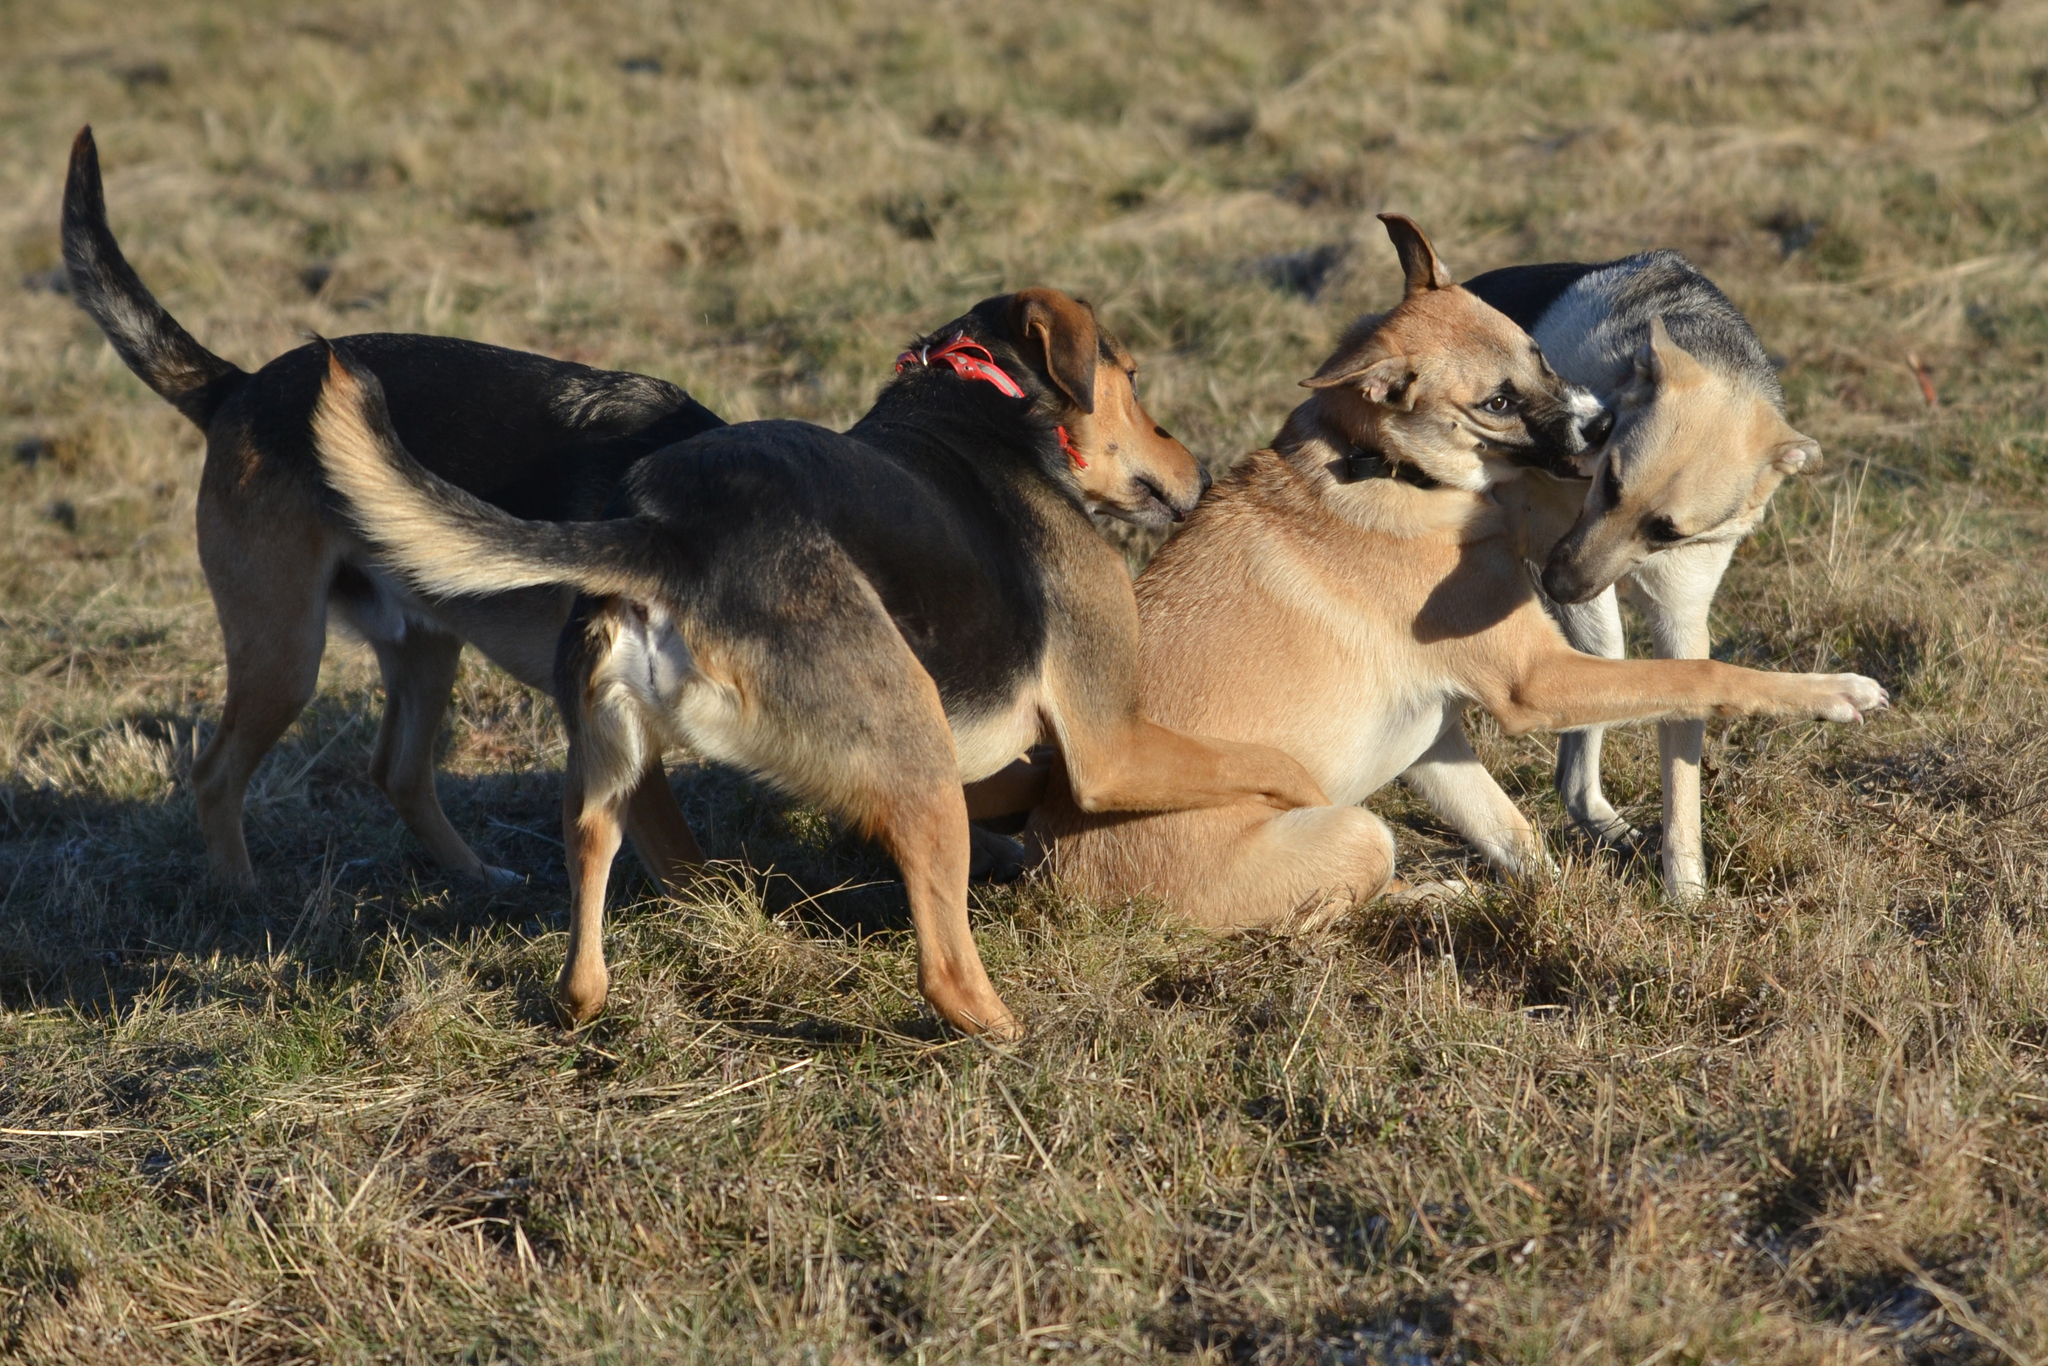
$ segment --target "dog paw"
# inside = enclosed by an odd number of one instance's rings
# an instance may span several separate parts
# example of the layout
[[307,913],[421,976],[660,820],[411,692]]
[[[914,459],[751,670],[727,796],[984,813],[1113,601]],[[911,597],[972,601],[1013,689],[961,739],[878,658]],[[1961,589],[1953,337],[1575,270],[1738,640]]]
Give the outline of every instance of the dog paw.
[[1640,856],[1653,842],[1653,832],[1637,826],[1610,810],[1605,816],[1573,814],[1574,823],[1583,836],[1596,848],[1616,855],[1625,860]]
[[978,883],[1007,883],[1017,880],[1025,873],[1028,861],[1025,848],[1021,842],[979,827],[970,827],[970,881]]
[[1873,680],[1859,675],[1845,674],[1828,676],[1821,680],[1824,693],[1819,711],[1822,719],[1842,723],[1860,722],[1866,714],[1887,708],[1890,700],[1887,691]]
[[477,879],[486,890],[493,892],[507,890],[526,882],[525,877],[511,870],[490,865],[483,865]]
[[1470,883],[1462,879],[1449,881],[1435,880],[1411,883],[1396,879],[1389,886],[1383,895],[1388,902],[1398,905],[1413,905],[1453,900],[1468,894],[1473,890]]

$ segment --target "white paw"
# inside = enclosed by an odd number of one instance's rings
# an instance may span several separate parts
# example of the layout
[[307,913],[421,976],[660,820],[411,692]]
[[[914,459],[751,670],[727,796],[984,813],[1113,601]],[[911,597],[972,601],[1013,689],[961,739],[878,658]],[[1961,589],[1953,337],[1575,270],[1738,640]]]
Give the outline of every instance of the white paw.
[[1846,674],[1827,676],[1822,685],[1832,694],[1823,698],[1819,712],[1822,719],[1841,723],[1860,722],[1866,713],[1882,710],[1889,706],[1889,696],[1885,689],[1873,680],[1859,675]]
[[521,884],[526,880],[523,876],[509,869],[484,864],[478,876],[481,883],[489,891],[502,891]]
[[1462,879],[1452,880],[1435,880],[1413,883],[1402,882],[1390,887],[1385,894],[1385,900],[1397,905],[1413,905],[1434,903],[1457,899],[1473,892],[1472,884]]

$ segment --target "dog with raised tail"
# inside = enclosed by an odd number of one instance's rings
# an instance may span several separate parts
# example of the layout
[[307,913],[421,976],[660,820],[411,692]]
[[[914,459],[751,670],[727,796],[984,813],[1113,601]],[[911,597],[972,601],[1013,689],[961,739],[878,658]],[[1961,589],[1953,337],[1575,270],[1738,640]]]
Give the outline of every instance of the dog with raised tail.
[[[555,644],[575,594],[557,585],[481,595],[418,593],[398,578],[341,515],[312,451],[311,418],[326,367],[325,345],[300,345],[250,373],[199,344],[157,301],[125,258],[108,224],[96,144],[88,127],[74,141],[63,202],[62,245],[73,294],[133,373],[206,434],[206,452],[197,495],[197,549],[225,641],[226,695],[220,722],[193,765],[191,780],[211,872],[234,891],[256,886],[242,819],[246,790],[257,767],[313,697],[331,618],[350,626],[376,653],[386,699],[368,770],[428,854],[449,872],[498,887],[521,880],[513,871],[486,865],[450,823],[435,791],[434,744],[466,642],[526,684],[545,689],[551,681]],[[395,428],[433,474],[516,515],[572,522],[601,515],[624,471],[643,455],[724,423],[682,389],[665,381],[447,337],[375,332],[346,339],[356,364],[379,378]],[[641,774],[627,819],[633,844],[653,877],[679,884],[702,859],[663,771]]]
[[[1821,447],[1786,422],[1782,390],[1765,350],[1744,316],[1707,277],[1676,251],[1658,250],[1599,265],[1563,263],[1510,267],[1475,276],[1465,287],[1529,331],[1561,376],[1597,394],[1616,413],[1614,431],[1601,448],[1589,451],[1572,479],[1541,471],[1499,490],[1550,609],[1575,647],[1611,659],[1624,654],[1617,585],[1643,613],[1657,658],[1706,659],[1711,605],[1737,544],[1755,528],[1781,481],[1818,465]],[[1706,890],[1699,775],[1705,729],[1698,719],[1672,718],[1658,726],[1663,788],[1662,870],[1667,891],[1683,901]],[[1613,808],[1601,786],[1602,726],[1591,726],[1561,735],[1555,784],[1573,821],[1600,845],[1632,850],[1645,837]]]

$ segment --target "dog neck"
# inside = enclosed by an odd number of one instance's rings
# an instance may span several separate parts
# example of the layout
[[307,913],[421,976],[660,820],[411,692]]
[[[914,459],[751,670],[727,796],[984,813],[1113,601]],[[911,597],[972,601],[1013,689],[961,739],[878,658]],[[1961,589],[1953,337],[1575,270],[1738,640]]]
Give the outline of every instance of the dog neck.
[[1276,438],[1273,448],[1305,473],[1318,469],[1334,484],[1348,484],[1384,478],[1429,491],[1441,487],[1440,482],[1412,464],[1393,459],[1371,442],[1355,439],[1326,414],[1320,401],[1313,399],[1294,410]]
[[1376,478],[1396,480],[1420,489],[1431,490],[1441,487],[1441,483],[1417,467],[1390,459],[1381,452],[1349,443],[1338,444],[1340,468],[1333,468],[1332,472],[1339,482],[1354,482]]
[[1277,437],[1273,449],[1302,478],[1329,512],[1361,529],[1402,539],[1446,533],[1461,543],[1479,540],[1501,532],[1500,507],[1488,493],[1475,493],[1448,486],[1404,462],[1388,459],[1384,453],[1345,435],[1312,400],[1294,411]]
[[968,472],[979,481],[1013,485],[1017,480],[1043,485],[1080,511],[1082,503],[1072,464],[1062,448],[1058,424],[1041,411],[1044,399],[1028,370],[1019,384],[1016,367],[1004,367],[1008,378],[1025,391],[1022,401],[990,382],[943,367],[910,364],[883,386],[872,407],[846,434],[915,463],[950,467]]

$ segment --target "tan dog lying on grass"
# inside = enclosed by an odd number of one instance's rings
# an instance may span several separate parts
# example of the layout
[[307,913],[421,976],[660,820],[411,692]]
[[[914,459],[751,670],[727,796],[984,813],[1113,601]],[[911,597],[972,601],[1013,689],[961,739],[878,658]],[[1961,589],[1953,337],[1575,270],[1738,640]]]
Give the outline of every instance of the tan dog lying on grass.
[[1548,865],[1538,834],[1473,756],[1460,724],[1465,704],[1481,704],[1512,734],[1629,720],[1770,714],[1852,721],[1888,702],[1883,688],[1863,676],[1764,673],[1709,661],[1615,661],[1575,652],[1540,605],[1506,516],[1486,490],[1524,464],[1560,465],[1587,449],[1554,420],[1575,398],[1518,326],[1455,284],[1412,223],[1384,215],[1404,261],[1406,297],[1387,315],[1362,321],[1308,385],[1319,390],[1287,420],[1275,450],[1257,452],[1223,480],[1137,582],[1144,709],[1172,726],[1274,746],[1298,758],[1338,805],[1283,812],[1247,803],[1177,813],[1133,816],[1084,813],[1054,781],[1026,836],[1069,887],[1098,898],[1150,894],[1215,930],[1317,922],[1377,895],[1392,882],[1395,850],[1388,826],[1355,804],[1398,775],[1501,866],[1531,870]]
[[962,1030],[1012,1036],[1018,1027],[985,973],[968,925],[969,818],[985,799],[1011,810],[1008,795],[980,785],[1044,735],[1061,751],[1070,799],[1087,810],[1161,810],[1247,802],[1285,809],[1327,800],[1297,761],[1266,747],[1203,739],[1155,725],[1138,708],[1136,607],[1121,557],[1094,532],[1090,510],[1142,522],[1177,520],[1194,506],[1206,480],[1188,452],[1147,414],[1133,392],[1134,363],[1083,303],[1043,288],[990,299],[905,352],[869,414],[844,435],[802,422],[754,422],[721,428],[642,458],[625,476],[608,520],[569,524],[518,519],[425,470],[406,453],[391,425],[375,376],[334,353],[313,423],[318,460],[364,535],[416,589],[450,596],[562,585],[580,593],[556,654],[556,695],[569,735],[563,821],[575,910],[557,999],[565,1016],[583,1021],[603,1006],[609,982],[600,936],[610,869],[635,785],[671,745],[757,775],[877,838],[901,870],[918,939],[920,989],[942,1017]]

